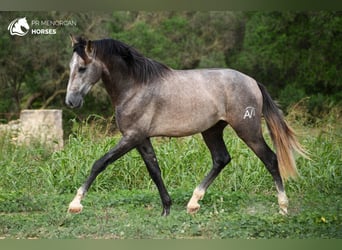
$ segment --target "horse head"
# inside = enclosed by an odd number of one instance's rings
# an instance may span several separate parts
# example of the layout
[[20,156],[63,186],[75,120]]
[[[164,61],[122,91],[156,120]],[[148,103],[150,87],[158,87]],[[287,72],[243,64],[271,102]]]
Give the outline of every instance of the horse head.
[[74,108],[80,108],[83,104],[83,100],[84,96],[88,93],[95,83],[98,82],[101,77],[102,71],[102,64],[92,56],[93,52],[92,43],[89,39],[88,41],[82,38],[70,35],[71,40],[73,48],[73,54],[69,65],[70,67],[70,75],[68,83],[66,99],[66,103],[69,107]]

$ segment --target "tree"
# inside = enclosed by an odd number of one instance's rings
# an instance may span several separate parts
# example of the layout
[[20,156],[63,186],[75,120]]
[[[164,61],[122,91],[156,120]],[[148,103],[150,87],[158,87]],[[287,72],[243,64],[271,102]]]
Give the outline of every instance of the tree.
[[226,12],[179,12],[165,11],[163,12],[116,12],[112,15],[117,19],[129,20],[129,23],[119,22],[111,27],[113,31],[112,36],[133,46],[149,57],[160,61],[176,69],[187,69],[201,67],[226,67],[224,58],[226,51],[235,45],[236,41],[235,36],[241,24],[240,18],[242,13]]
[[342,84],[340,80],[342,76],[341,66],[342,62],[342,19],[341,12],[335,12],[322,11],[318,12],[259,12],[247,13],[248,15],[242,47],[235,51],[228,61],[228,64],[241,70],[254,77],[259,81],[265,83],[274,95],[282,98],[283,104],[288,105],[292,102],[297,101],[305,96],[311,96],[319,94],[335,101],[341,100],[341,90]]

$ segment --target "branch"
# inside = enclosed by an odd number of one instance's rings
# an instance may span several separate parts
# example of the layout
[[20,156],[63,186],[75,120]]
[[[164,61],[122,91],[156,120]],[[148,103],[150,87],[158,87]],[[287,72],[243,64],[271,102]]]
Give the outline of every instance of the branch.
[[39,92],[32,94],[28,99],[25,104],[23,108],[25,109],[29,109],[32,105],[34,101],[38,98],[42,96],[42,92]]
[[65,94],[66,92],[66,90],[64,89],[59,89],[61,90],[56,90],[53,94],[53,95],[48,98],[46,102],[42,105],[41,109],[45,109],[57,96],[61,94]]

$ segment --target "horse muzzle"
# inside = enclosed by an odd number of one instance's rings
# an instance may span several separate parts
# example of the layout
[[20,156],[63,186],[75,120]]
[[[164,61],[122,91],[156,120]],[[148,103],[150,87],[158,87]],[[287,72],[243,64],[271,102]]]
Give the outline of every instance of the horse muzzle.
[[83,103],[83,98],[81,94],[77,93],[67,93],[65,103],[71,108],[78,108],[82,107]]

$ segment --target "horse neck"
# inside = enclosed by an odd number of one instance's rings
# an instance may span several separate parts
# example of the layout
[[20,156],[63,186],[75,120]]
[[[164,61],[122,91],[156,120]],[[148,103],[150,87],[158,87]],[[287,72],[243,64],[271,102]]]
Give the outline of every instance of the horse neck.
[[103,62],[103,66],[102,81],[104,84],[106,90],[109,95],[114,106],[118,106],[122,100],[130,91],[135,85],[133,80],[129,76],[127,69],[118,63],[113,60],[109,62]]

